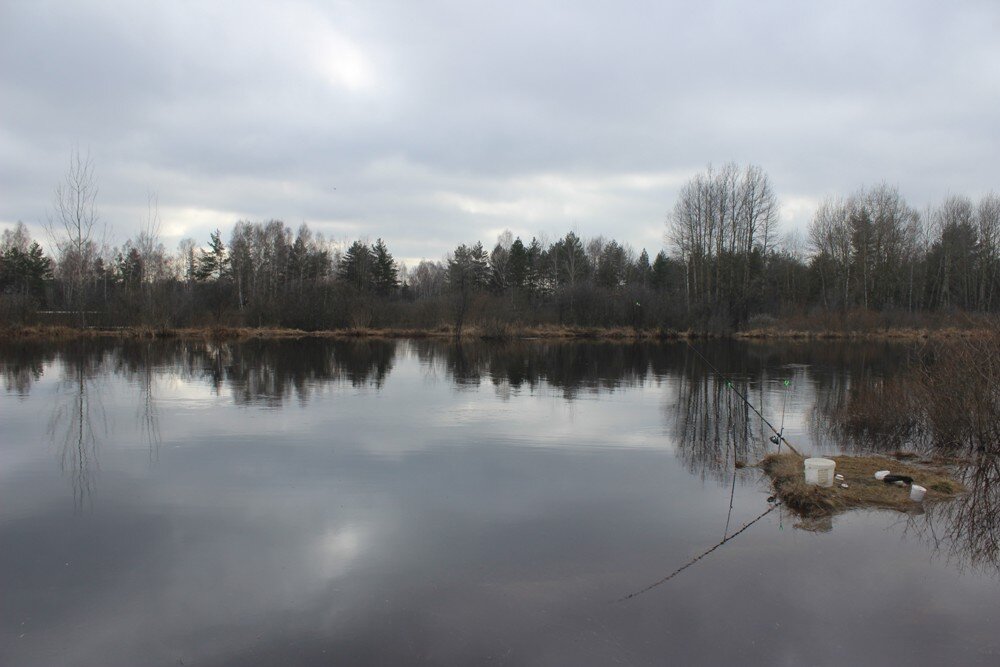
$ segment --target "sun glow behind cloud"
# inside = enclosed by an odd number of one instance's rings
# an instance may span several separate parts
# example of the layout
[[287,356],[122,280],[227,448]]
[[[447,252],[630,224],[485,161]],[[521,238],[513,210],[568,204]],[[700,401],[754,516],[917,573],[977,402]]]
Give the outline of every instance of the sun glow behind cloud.
[[332,87],[351,92],[360,92],[374,89],[377,80],[375,68],[371,58],[357,40],[352,38],[345,30],[335,26],[327,16],[316,8],[305,5],[296,5],[290,10],[283,4],[280,11],[275,14],[275,20],[281,22],[286,32],[297,36],[298,52],[294,55],[307,65],[308,69]]
[[351,91],[362,91],[370,89],[374,86],[376,80],[374,70],[370,62],[359,48],[347,40],[334,34],[330,34],[328,43],[319,49],[315,62],[317,67],[331,85],[345,88]]

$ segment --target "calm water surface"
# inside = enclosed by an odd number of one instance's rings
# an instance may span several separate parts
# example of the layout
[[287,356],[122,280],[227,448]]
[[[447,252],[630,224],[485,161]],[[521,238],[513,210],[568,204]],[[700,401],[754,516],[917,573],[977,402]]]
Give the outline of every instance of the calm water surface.
[[[734,471],[734,460],[756,461],[770,446],[760,424],[684,344],[653,346],[558,343],[456,346],[426,341],[376,342],[285,341],[224,344],[171,342],[0,345],[0,665],[473,665],[743,664],[762,665],[1000,664],[1000,583],[996,481],[987,479],[968,499],[921,514],[856,512],[808,526],[767,502],[769,487],[755,468]],[[865,447],[837,439],[826,425],[857,385],[896,373],[908,350],[890,345],[701,343],[700,348],[805,449],[813,453]],[[760,516],[750,527],[679,573],[648,589]]]

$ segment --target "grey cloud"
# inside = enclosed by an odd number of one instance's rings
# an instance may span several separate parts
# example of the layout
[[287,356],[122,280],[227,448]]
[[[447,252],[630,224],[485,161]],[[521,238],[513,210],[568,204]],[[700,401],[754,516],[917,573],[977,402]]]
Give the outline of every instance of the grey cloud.
[[[745,3],[605,5],[418,3],[215,4],[90,2],[6,4],[0,17],[0,141],[10,162],[0,169],[0,223],[41,221],[72,144],[91,149],[101,180],[100,205],[119,239],[135,232],[134,212],[144,206],[146,190],[157,190],[173,245],[183,234],[204,241],[210,229],[242,217],[306,221],[333,235],[384,236],[399,255],[439,257],[458,242],[487,241],[497,227],[556,236],[573,227],[588,235],[604,234],[655,250],[678,185],[641,189],[620,187],[622,174],[685,174],[729,160],[762,164],[791,213],[785,227],[801,226],[809,218],[809,202],[879,180],[894,181],[918,208],[949,193],[979,194],[997,187],[995,110],[1000,104],[1000,50],[995,39],[1000,10],[991,3]],[[587,181],[584,191],[543,187],[550,176]],[[470,212],[469,200],[489,205]]]

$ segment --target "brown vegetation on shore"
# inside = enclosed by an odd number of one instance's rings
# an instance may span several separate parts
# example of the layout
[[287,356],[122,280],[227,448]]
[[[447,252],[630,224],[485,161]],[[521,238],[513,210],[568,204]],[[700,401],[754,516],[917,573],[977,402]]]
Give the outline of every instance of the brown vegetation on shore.
[[[620,341],[700,339],[781,340],[870,340],[907,341],[987,338],[993,334],[985,329],[890,329],[874,331],[829,331],[821,332],[770,328],[749,330],[727,334],[654,328],[638,329],[627,327],[595,327],[559,325],[522,326],[514,324],[492,322],[463,327],[461,338],[499,341],[521,339],[563,339]],[[0,328],[0,338],[12,339],[53,340],[105,337],[132,338],[166,338],[170,337],[228,339],[339,338],[455,338],[455,327],[444,325],[432,328],[354,327],[320,330],[308,330],[279,327],[236,327],[226,326],[162,328],[143,326],[105,328],[93,327],[79,328],[57,325],[21,325]]]
[[732,334],[732,338],[750,340],[784,339],[821,340],[872,340],[909,341],[982,338],[993,334],[991,330],[979,328],[973,329],[964,329],[949,327],[937,329],[918,328],[886,329],[866,331],[846,330],[813,331],[805,330],[776,329],[772,328],[741,331]]

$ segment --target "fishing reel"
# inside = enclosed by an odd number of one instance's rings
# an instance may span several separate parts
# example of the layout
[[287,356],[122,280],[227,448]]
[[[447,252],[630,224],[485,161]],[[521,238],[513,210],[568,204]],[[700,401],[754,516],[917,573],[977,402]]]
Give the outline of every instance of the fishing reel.
[[771,435],[769,439],[773,444],[777,445],[781,444],[780,443],[781,438],[777,435]]

